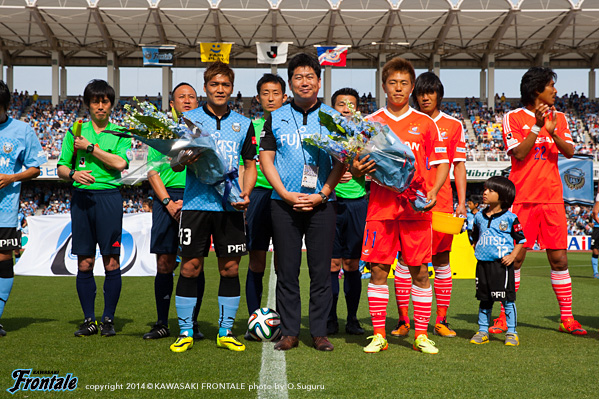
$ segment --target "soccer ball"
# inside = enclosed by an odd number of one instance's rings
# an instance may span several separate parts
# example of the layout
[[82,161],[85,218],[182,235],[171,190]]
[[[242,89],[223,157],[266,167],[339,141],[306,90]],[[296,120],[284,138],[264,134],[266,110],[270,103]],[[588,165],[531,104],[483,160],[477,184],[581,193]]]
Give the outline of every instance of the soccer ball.
[[248,321],[248,333],[254,338],[259,341],[273,341],[279,338],[281,334],[280,323],[280,317],[277,312],[269,308],[261,308],[253,312]]

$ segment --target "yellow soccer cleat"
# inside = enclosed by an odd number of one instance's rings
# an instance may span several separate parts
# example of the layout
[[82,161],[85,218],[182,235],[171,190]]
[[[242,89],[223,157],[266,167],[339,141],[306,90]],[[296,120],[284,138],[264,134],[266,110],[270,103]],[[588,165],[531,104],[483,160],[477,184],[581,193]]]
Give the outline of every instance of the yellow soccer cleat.
[[170,350],[177,353],[184,352],[193,347],[193,342],[194,344],[193,338],[186,335],[180,335],[174,343],[170,346]]
[[388,349],[388,344],[386,338],[385,338],[380,334],[376,334],[376,335],[368,337],[367,339],[371,339],[372,337],[372,341],[365,347],[363,349],[365,353],[377,353]]
[[229,332],[226,336],[221,336],[217,334],[216,343],[217,341],[217,347],[229,349],[229,350],[238,352],[245,351],[245,345],[239,341],[236,336]]
[[413,345],[413,349],[420,352],[428,354],[438,354],[439,350],[435,345],[435,342],[431,340],[424,334],[420,334],[415,340]]

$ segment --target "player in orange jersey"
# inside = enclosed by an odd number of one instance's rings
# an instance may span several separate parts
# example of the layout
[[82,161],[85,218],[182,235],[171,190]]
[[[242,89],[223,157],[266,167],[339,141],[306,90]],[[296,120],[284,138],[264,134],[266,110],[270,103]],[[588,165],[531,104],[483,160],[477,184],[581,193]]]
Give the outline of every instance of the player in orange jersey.
[[[526,255],[526,249],[533,247],[535,241],[546,251],[551,269],[551,282],[558,301],[561,315],[560,331],[577,335],[588,334],[573,317],[571,308],[572,300],[571,279],[568,270],[567,249],[567,225],[563,197],[562,185],[557,164],[559,152],[569,159],[574,155],[574,146],[565,115],[556,111],[554,104],[557,92],[555,88],[556,73],[547,67],[533,67],[524,74],[520,85],[522,108],[510,112],[503,118],[503,136],[507,151],[511,158],[512,167],[509,178],[516,185],[516,197],[511,211],[519,216],[527,242],[514,263],[516,288],[518,290],[520,279],[520,269]],[[494,333],[506,332],[504,309],[489,332]]]
[[432,290],[428,275],[428,264],[431,260],[432,245],[431,210],[436,204],[438,192],[447,178],[449,167],[447,152],[436,124],[430,117],[409,107],[409,98],[414,86],[415,74],[412,64],[397,56],[385,64],[382,71],[382,85],[387,97],[387,106],[372,114],[369,119],[387,124],[391,129],[414,153],[416,160],[415,179],[424,180],[428,204],[423,212],[418,212],[398,193],[377,184],[372,183],[362,250],[362,260],[371,263],[372,276],[368,288],[368,301],[374,332],[372,342],[363,350],[368,353],[375,353],[387,349],[385,327],[386,311],[389,295],[387,283],[387,277],[397,253],[401,253],[402,262],[407,266],[412,278],[411,296],[414,304],[415,336],[414,349],[425,353],[434,354],[439,352],[433,341],[428,339],[427,330],[431,312]]

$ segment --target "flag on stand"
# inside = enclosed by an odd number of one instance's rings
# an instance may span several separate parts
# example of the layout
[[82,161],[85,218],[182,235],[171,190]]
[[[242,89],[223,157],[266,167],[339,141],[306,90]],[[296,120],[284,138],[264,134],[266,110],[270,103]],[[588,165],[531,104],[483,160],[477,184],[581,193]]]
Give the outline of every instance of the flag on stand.
[[579,204],[592,206],[594,204],[593,171],[593,163],[592,156],[584,155],[574,155],[572,158],[568,159],[561,155],[558,157],[558,166],[563,186],[563,198],[565,203],[570,204]]
[[228,64],[231,50],[233,43],[200,43],[201,61],[204,62],[213,62],[220,61]]
[[264,64],[283,64],[287,61],[288,49],[288,43],[274,43],[271,42],[267,43],[256,43],[257,53],[257,63]]
[[174,54],[175,46],[142,46],[143,62],[143,66],[173,66]]
[[328,65],[342,67],[346,67],[346,61],[348,46],[317,46],[318,58],[321,65]]

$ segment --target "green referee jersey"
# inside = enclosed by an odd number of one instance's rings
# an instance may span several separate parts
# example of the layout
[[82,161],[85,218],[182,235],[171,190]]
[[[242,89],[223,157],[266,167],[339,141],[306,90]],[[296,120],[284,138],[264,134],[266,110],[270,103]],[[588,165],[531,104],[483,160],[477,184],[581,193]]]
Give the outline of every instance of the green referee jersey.
[[[62,145],[61,155],[57,165],[64,165],[70,168],[73,166],[73,157],[76,156],[75,169],[78,171],[89,170],[95,179],[94,183],[90,185],[83,185],[77,182],[72,183],[75,188],[95,190],[102,190],[115,188],[121,185],[115,181],[121,177],[121,172],[115,169],[108,168],[92,154],[86,152],[86,150],[79,150],[74,154],[74,135],[69,131],[65,135]],[[131,148],[132,140],[127,138],[121,138],[112,134],[102,132],[98,134],[94,130],[91,122],[87,122],[82,125],[81,135],[95,145],[107,152],[118,155],[122,158],[129,164],[127,153]],[[110,122],[105,130],[115,130],[120,127]]]
[[[256,163],[257,173],[257,178],[256,182],[255,187],[260,187],[272,190],[272,187],[262,172],[260,168],[259,162],[257,159]],[[264,117],[252,121],[254,127],[256,142],[256,150],[258,153],[259,149],[260,137],[265,121]],[[243,165],[243,161],[241,158],[240,165]]]
[[159,173],[161,179],[165,187],[170,188],[185,188],[186,176],[186,171],[185,169],[179,172],[173,171],[169,162],[163,161],[167,158],[155,149],[149,147],[148,156],[148,161],[150,164],[154,162],[158,163],[155,167],[151,167],[151,169]]
[[364,176],[357,178],[352,178],[348,183],[342,183],[338,184],[335,188],[335,192],[338,197],[348,199],[355,199],[360,198],[366,195],[365,186],[365,177]]

